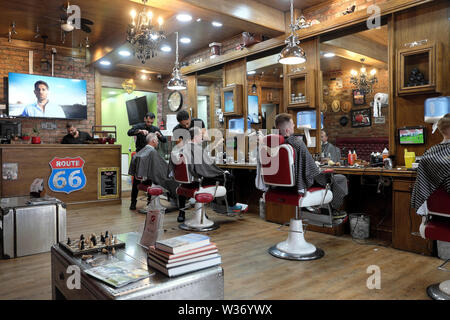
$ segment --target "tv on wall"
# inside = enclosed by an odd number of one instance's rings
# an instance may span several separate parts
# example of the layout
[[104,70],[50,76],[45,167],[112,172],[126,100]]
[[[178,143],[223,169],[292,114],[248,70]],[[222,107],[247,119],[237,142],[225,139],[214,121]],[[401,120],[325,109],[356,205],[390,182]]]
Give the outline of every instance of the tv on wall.
[[143,96],[138,98],[126,101],[127,112],[128,116],[129,125],[133,125],[144,122],[144,118],[148,111],[147,99],[146,96]]
[[86,80],[62,78],[29,74],[9,73],[8,78],[8,115],[17,117],[38,118],[73,119],[87,119],[87,95]]

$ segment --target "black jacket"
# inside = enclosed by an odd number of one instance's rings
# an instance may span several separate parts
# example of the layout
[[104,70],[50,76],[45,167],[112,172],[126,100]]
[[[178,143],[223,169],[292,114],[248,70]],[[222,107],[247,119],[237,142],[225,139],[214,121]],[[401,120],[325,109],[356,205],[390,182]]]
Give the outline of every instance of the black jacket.
[[146,130],[150,133],[160,132],[161,136],[157,138],[163,143],[167,142],[167,138],[163,136],[159,128],[155,126],[151,125],[152,126],[148,126],[144,123],[140,123],[138,124],[133,126],[128,132],[128,136],[137,136],[136,141],[136,152],[138,152],[147,145],[146,138],[146,136],[142,134],[138,134],[139,129],[140,130]]
[[63,138],[61,143],[64,144],[84,144],[87,140],[92,141],[93,139],[87,132],[79,131],[78,129],[79,134],[78,138],[74,138],[72,135],[68,134],[65,136]]

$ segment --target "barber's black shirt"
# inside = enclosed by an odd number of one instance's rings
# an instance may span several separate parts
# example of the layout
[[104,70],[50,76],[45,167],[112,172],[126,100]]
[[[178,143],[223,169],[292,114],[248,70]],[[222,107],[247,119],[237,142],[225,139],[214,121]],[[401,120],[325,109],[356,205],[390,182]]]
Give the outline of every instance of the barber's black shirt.
[[86,132],[80,131],[78,130],[79,135],[77,136],[79,137],[75,138],[70,134],[66,134],[68,135],[64,136],[61,143],[64,144],[83,144],[87,142],[85,141],[91,141],[94,139]]
[[155,126],[151,125],[152,126],[148,126],[144,123],[140,123],[135,125],[127,132],[128,136],[137,136],[136,141],[136,152],[138,152],[147,145],[146,138],[146,136],[142,134],[138,134],[139,129],[140,130],[145,130],[151,133],[159,132],[162,135],[157,137],[163,143],[167,142],[167,138],[163,136],[159,128]]
[[[204,124],[203,120],[202,120],[198,118],[191,118],[190,126],[188,130],[180,125],[181,124],[176,125],[173,129],[173,132],[178,129],[183,129],[187,131],[189,136],[189,129],[190,129],[193,128],[196,122],[201,122],[201,128],[205,128],[205,124]],[[174,136],[173,139],[176,140],[179,138]]]

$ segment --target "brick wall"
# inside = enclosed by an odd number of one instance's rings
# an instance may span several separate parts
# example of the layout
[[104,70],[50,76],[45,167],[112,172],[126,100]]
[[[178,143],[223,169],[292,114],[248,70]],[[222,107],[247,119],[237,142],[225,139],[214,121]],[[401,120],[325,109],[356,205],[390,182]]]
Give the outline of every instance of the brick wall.
[[[385,118],[386,122],[383,124],[375,124],[372,116],[372,125],[369,127],[360,127],[352,128],[351,123],[351,112],[346,113],[341,110],[335,113],[331,108],[333,100],[339,100],[342,108],[344,102],[350,102],[353,110],[370,108],[370,102],[373,101],[374,94],[379,92],[388,93],[389,88],[388,81],[388,70],[377,69],[377,74],[378,82],[374,87],[374,92],[366,96],[366,104],[361,106],[353,106],[352,91],[353,87],[350,82],[350,69],[360,70],[361,64],[357,62],[341,59],[342,62],[340,70],[328,71],[323,73],[323,86],[324,90],[323,97],[323,102],[327,104],[327,110],[324,114],[324,128],[328,130],[330,143],[335,143],[336,137],[385,137],[389,136],[389,130],[388,107],[382,107],[382,114]],[[340,125],[339,120],[345,114],[349,119],[348,124],[344,127]],[[342,88],[338,88],[339,78],[342,82]],[[366,66],[368,71],[373,68],[369,66]]]
[[[22,132],[30,134],[35,126],[39,129],[42,143],[60,143],[62,138],[66,133],[66,123],[70,121],[80,130],[90,132],[92,127],[95,123],[95,106],[94,89],[95,85],[94,68],[85,66],[85,59],[76,57],[64,56],[59,53],[55,55],[54,72],[54,76],[59,77],[79,79],[83,79],[87,81],[87,120],[76,121],[66,120],[38,119],[21,119],[22,125]],[[0,83],[0,103],[7,104],[7,96],[5,92],[5,84],[9,72],[22,73],[29,73],[29,49],[6,46],[0,46],[0,76],[4,79]],[[33,66],[34,74],[39,75],[51,76],[51,65],[48,72],[41,70],[40,60],[45,56],[50,63],[52,58],[48,48],[44,54],[44,50],[33,50]],[[57,128],[56,130],[41,129],[41,122],[52,122],[56,124]]]

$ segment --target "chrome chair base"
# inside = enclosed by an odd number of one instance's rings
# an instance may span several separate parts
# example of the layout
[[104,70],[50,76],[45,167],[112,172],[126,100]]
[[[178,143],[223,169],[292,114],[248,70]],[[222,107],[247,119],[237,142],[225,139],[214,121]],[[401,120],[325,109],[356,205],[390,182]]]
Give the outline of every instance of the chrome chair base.
[[274,246],[268,249],[269,253],[273,256],[277,258],[291,260],[303,261],[314,260],[322,258],[324,256],[324,252],[321,248],[316,248],[316,251],[312,253],[308,254],[293,254],[282,251],[278,249],[276,245],[274,245]]
[[189,226],[184,223],[183,223],[179,225],[179,228],[186,231],[205,232],[215,230],[219,228],[221,226],[216,223],[213,224],[213,225],[205,227],[195,227]]
[[435,300],[450,300],[450,296],[441,291],[439,287],[440,284],[438,283],[439,284],[434,284],[429,286],[427,289],[427,293],[429,297]]

